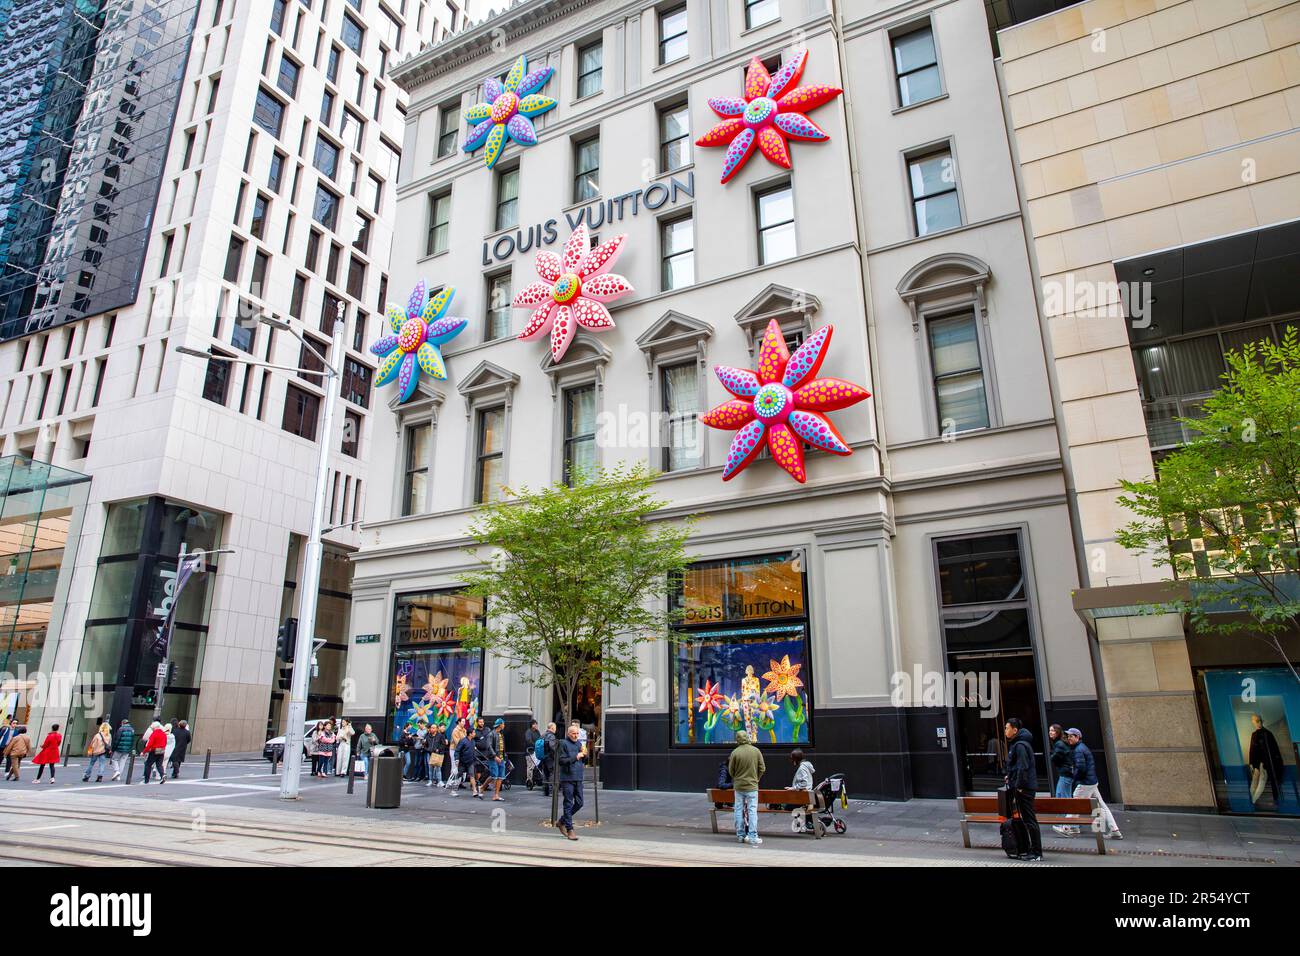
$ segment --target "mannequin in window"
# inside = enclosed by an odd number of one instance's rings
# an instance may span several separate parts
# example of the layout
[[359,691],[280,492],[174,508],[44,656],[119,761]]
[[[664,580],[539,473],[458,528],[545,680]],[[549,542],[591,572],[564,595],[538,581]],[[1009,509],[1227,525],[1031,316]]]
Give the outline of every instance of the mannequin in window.
[[1275,737],[1271,731],[1264,727],[1261,715],[1256,712],[1251,718],[1254,728],[1250,740],[1248,762],[1251,769],[1251,794],[1253,803],[1257,803],[1266,781],[1272,792],[1275,806],[1280,803],[1280,779],[1284,768],[1280,750]]
[[759,699],[761,688],[761,682],[754,674],[754,669],[753,665],[746,665],[745,676],[741,682],[741,706],[744,719],[745,729],[751,740],[757,740],[757,728],[754,721],[754,711]]

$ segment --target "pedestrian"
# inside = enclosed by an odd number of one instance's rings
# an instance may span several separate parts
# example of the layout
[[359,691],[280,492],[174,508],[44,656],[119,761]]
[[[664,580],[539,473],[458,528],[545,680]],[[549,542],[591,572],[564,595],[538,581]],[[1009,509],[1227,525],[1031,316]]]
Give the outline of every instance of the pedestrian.
[[104,768],[112,748],[111,725],[107,722],[103,722],[96,729],[89,740],[86,751],[89,761],[82,782],[89,782],[90,776],[98,770],[96,777],[96,782],[102,782]]
[[317,777],[325,778],[333,772],[336,741],[332,722],[326,721],[321,731],[317,736],[317,744],[319,760]]
[[21,761],[32,752],[32,741],[28,735],[26,726],[16,725],[14,732],[4,750],[2,755],[7,759],[6,770],[6,778],[15,781],[20,781]]
[[62,736],[59,732],[59,724],[52,724],[51,729],[42,743],[39,751],[33,759],[33,764],[38,766],[37,776],[32,783],[38,783],[43,773],[44,769],[48,766],[50,773],[50,784],[55,784],[55,771],[58,763],[62,741]]
[[792,783],[789,789],[811,791],[814,787],[814,781],[815,767],[805,756],[801,749],[797,748],[791,751],[790,759],[796,769]]
[[556,756],[558,745],[557,722],[549,722],[543,738],[544,744],[544,753],[542,765],[544,784],[543,796],[550,796],[555,775]]
[[347,775],[349,766],[348,762],[351,758],[351,741],[355,731],[348,719],[342,719],[337,733],[336,762],[336,775]]
[[[19,725],[16,718],[10,717],[0,729],[0,753],[4,752],[10,742],[17,736]],[[8,758],[5,759],[5,771],[6,779],[8,778],[10,769]]]
[[318,721],[315,727],[304,737],[304,751],[311,759],[311,767],[310,774],[313,778],[319,776],[320,759],[318,753],[318,737],[324,730],[324,721]]
[[172,723],[168,722],[163,727],[166,737],[166,746],[164,752],[164,765],[169,763],[176,744]]
[[111,781],[120,779],[131,755],[134,751],[136,732],[128,719],[123,719],[114,738],[113,747],[113,774]]
[[460,775],[459,758],[461,752],[461,743],[466,735],[464,723],[458,720],[452,730],[449,742],[449,759],[450,767],[446,787],[451,790],[453,796],[457,794],[463,782]]
[[1250,738],[1247,762],[1250,769],[1250,795],[1253,803],[1257,803],[1266,785],[1271,789],[1275,810],[1280,803],[1281,790],[1280,784],[1285,767],[1275,735],[1264,725],[1262,716],[1257,712],[1251,715],[1253,730]]
[[192,735],[186,720],[180,720],[174,733],[175,745],[170,757],[171,775],[174,780],[179,776],[180,769],[187,755],[192,739]]
[[447,741],[442,724],[436,724],[428,730],[426,740],[427,758],[429,762],[429,778],[426,785],[432,787],[435,783],[440,788],[445,787],[444,771],[446,760]]
[[151,723],[145,740],[142,747],[141,754],[146,758],[143,772],[142,783],[146,784],[150,782],[152,770],[156,768],[159,776],[160,785],[165,783],[164,762],[164,756],[166,748],[166,734],[160,722],[155,720]]
[[493,752],[489,740],[489,732],[481,716],[475,721],[473,739],[475,747],[475,772],[479,791],[477,795],[481,800],[482,792],[486,790],[488,782],[489,763],[493,756]]
[[477,749],[474,742],[474,731],[472,727],[467,730],[458,742],[455,753],[458,775],[458,786],[452,790],[453,795],[458,795],[460,781],[468,780],[471,786],[472,796],[482,799],[476,774]]
[[403,759],[403,779],[409,781],[412,777],[416,737],[415,728],[408,724],[402,730],[399,737],[399,746]]
[[[1074,783],[1074,763],[1071,749],[1065,739],[1065,733],[1060,723],[1053,723],[1049,728],[1049,738],[1052,744],[1050,759],[1051,768],[1056,778],[1054,796],[1058,798],[1068,798],[1073,795]],[[1063,832],[1060,826],[1053,828]]]
[[1022,860],[1034,862],[1042,859],[1041,835],[1034,807],[1037,785],[1037,777],[1033,747],[1033,736],[1022,724],[1019,718],[1009,717],[1004,726],[1004,736],[1009,742],[1006,763],[1005,782],[1010,792],[1014,812],[1018,814],[1027,832],[1028,840],[1028,851],[1017,856]]
[[[1103,837],[1122,840],[1123,836],[1113,815],[1101,795],[1094,756],[1091,751],[1082,741],[1082,732],[1077,728],[1070,728],[1065,731],[1065,740],[1072,750],[1074,791],[1072,795],[1076,798],[1096,798],[1101,821],[1094,817],[1094,828],[1100,821]],[[1077,835],[1080,831],[1078,827],[1068,827],[1054,826],[1055,831],[1070,835]]]
[[368,777],[371,757],[374,750],[379,744],[378,736],[373,732],[373,726],[368,723],[364,725],[363,732],[358,738],[357,745],[357,755],[363,762],[363,774]]
[[586,747],[579,741],[580,727],[576,721],[569,725],[566,738],[559,741],[557,750],[558,780],[563,800],[563,809],[559,827],[568,840],[578,840],[573,828],[573,818],[584,806],[583,792],[587,755]]
[[501,789],[506,777],[505,735],[503,718],[498,717],[494,722],[492,729],[489,733],[489,744],[487,749],[490,756],[489,769],[489,775],[494,788],[493,802],[504,802],[500,795]]
[[737,841],[757,847],[763,842],[758,834],[757,817],[757,800],[760,780],[766,769],[761,751],[753,745],[747,732],[742,730],[736,732],[735,739],[737,744],[728,758],[727,769],[733,780],[734,798],[734,818]]

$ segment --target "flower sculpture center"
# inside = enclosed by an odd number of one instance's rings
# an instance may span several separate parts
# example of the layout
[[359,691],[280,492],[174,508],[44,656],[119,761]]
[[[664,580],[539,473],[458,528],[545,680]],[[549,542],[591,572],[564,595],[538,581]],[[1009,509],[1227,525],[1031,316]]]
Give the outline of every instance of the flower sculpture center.
[[744,110],[743,117],[745,125],[751,128],[762,127],[777,112],[778,108],[776,101],[769,97],[759,97],[748,104]]
[[570,301],[579,295],[581,291],[581,281],[578,275],[574,273],[565,273],[554,285],[552,293],[555,301],[562,304]]
[[493,101],[491,111],[491,120],[495,123],[505,123],[518,112],[519,98],[514,92],[505,91]]
[[415,352],[425,340],[427,335],[427,326],[421,318],[417,317],[408,319],[401,327],[398,344],[400,349],[404,352]]
[[789,389],[779,383],[771,383],[760,387],[754,398],[754,410],[757,417],[766,422],[780,421],[788,416],[792,397]]

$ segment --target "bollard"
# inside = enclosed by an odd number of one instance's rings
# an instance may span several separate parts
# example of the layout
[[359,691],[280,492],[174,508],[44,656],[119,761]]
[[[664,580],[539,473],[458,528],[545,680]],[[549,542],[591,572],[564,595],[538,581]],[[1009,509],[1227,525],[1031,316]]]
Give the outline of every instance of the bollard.
[[136,754],[132,751],[129,758],[125,782],[128,786],[131,783],[135,758]]
[[599,814],[599,748],[593,748],[593,758],[592,762],[593,774],[593,794],[594,816],[594,823],[598,825],[600,821]]
[[206,752],[204,768],[202,778],[205,780],[209,778],[212,751],[209,747]]
[[356,758],[351,754],[349,754],[348,761],[347,784],[347,794],[351,795],[354,791],[355,767]]

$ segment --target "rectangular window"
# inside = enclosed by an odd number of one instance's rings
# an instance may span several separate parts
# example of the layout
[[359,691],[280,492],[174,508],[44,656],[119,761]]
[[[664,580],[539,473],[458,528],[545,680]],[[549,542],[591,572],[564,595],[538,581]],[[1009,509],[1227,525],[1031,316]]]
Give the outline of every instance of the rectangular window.
[[491,341],[509,336],[511,332],[512,295],[511,286],[511,272],[507,271],[487,278],[487,297],[486,340]]
[[600,141],[598,136],[574,143],[574,179],[573,202],[584,202],[598,197],[600,193],[599,183],[600,163]]
[[976,316],[973,311],[928,320],[927,327],[939,425],[943,433],[988,427],[990,423]]
[[436,194],[430,194],[428,198],[428,228],[425,255],[433,255],[445,252],[449,249],[449,227],[451,196],[450,191]]
[[334,230],[337,225],[338,209],[342,199],[323,186],[318,184],[313,209],[313,219],[330,230]]
[[276,84],[279,89],[291,98],[296,97],[297,90],[301,71],[301,67],[286,56],[282,55]]
[[317,267],[319,254],[319,247],[323,235],[314,229],[310,231],[306,251],[305,264],[307,268],[314,272],[318,271]]
[[370,367],[348,356],[344,362],[344,367],[341,382],[341,394],[344,399],[363,408],[368,408],[371,388],[371,371]]
[[688,215],[661,223],[662,289],[666,291],[691,285],[695,282],[694,253],[693,217]]
[[286,388],[286,396],[281,429],[311,441],[315,442],[321,400],[318,396],[290,383]]
[[670,472],[697,467],[702,463],[698,417],[699,411],[699,368],[695,361],[660,368],[660,381],[666,433],[663,437],[663,469]]
[[495,229],[500,230],[515,227],[518,223],[518,210],[517,206],[519,182],[519,172],[518,168],[500,171],[497,176],[497,187]]
[[318,134],[314,151],[313,166],[333,180],[337,180],[338,163],[341,149]]
[[331,46],[327,61],[326,76],[330,83],[337,83],[338,79],[338,73],[342,50],[336,46]]
[[[207,400],[223,406],[226,404],[231,368],[231,362],[218,358],[211,358],[208,362],[202,392],[202,397]],[[227,354],[213,350],[215,355],[223,355]]]
[[355,215],[355,230],[353,242],[353,246],[363,253],[367,252],[370,238],[372,221],[370,217],[358,211]]
[[659,110],[660,172],[667,173],[684,167],[692,161],[688,104],[684,102]]
[[406,432],[406,448],[402,503],[402,517],[423,513],[425,506],[428,481],[428,472],[430,445],[432,430],[431,424],[427,422],[407,427]]
[[273,0],[270,24],[271,31],[278,35],[282,33],[287,4],[287,0]]
[[322,126],[329,127],[332,125],[332,118],[334,109],[335,97],[334,93],[327,89],[323,92],[319,120]]
[[766,264],[791,258],[796,255],[796,243],[792,188],[787,184],[758,193],[756,197],[759,234],[759,264]]
[[499,500],[504,476],[503,468],[505,412],[504,406],[479,410],[477,424],[475,496],[475,502],[481,504]]
[[745,0],[745,13],[746,29],[753,29],[776,21],[780,17],[778,0]]
[[563,481],[571,486],[585,475],[589,475],[595,467],[597,458],[596,437],[596,388],[594,384],[564,390],[565,424],[563,458]]
[[260,193],[255,197],[249,231],[254,237],[261,240],[264,236],[269,205],[269,200]]
[[[810,641],[802,570],[796,554],[787,553],[693,563],[669,595],[674,607],[683,614],[678,641],[670,645],[673,747],[712,746],[732,748],[737,732],[746,731],[768,743],[808,745],[812,738]],[[713,712],[698,705],[707,687],[717,708]]]
[[293,318],[302,319],[303,310],[307,288],[307,278],[301,274],[296,274],[294,281],[289,309],[289,313]]
[[268,175],[268,187],[274,192],[278,194],[280,191],[283,179],[284,164],[287,158],[285,155],[277,150],[273,154]]
[[352,411],[346,411],[345,416],[341,447],[340,448],[341,453],[355,459],[359,457],[359,450],[362,422],[362,416]]
[[238,283],[242,262],[242,255],[245,244],[243,240],[235,236],[231,236],[224,272],[225,280],[232,283]]
[[250,278],[250,291],[254,295],[264,299],[267,286],[266,278],[270,265],[270,256],[266,253],[259,250],[255,254],[253,267]]
[[280,138],[285,107],[282,103],[263,88],[259,88],[256,100],[253,118],[254,123],[276,138]]
[[939,96],[942,91],[932,28],[928,25],[893,37],[891,41],[900,107],[926,101]]
[[349,261],[347,281],[345,288],[346,292],[356,300],[364,299],[364,288],[366,269],[366,262],[352,255]]
[[361,57],[365,31],[361,24],[348,13],[344,12],[341,32],[340,36],[345,45],[349,47],[355,54]]
[[340,135],[347,144],[357,153],[363,153],[365,119],[345,105],[339,131]]
[[599,40],[592,43],[579,47],[577,52],[578,66],[577,97],[581,98],[593,95],[603,89],[603,43]]
[[460,110],[458,101],[443,105],[440,111],[439,124],[439,133],[436,157],[443,158],[454,154],[457,146],[457,135],[460,122]]
[[954,166],[950,152],[947,148],[908,159],[908,167],[916,233],[921,236],[960,226],[961,220]]
[[686,56],[688,52],[687,21],[687,5],[683,4],[660,12],[658,16],[659,50],[658,63],[663,64],[670,63]]

